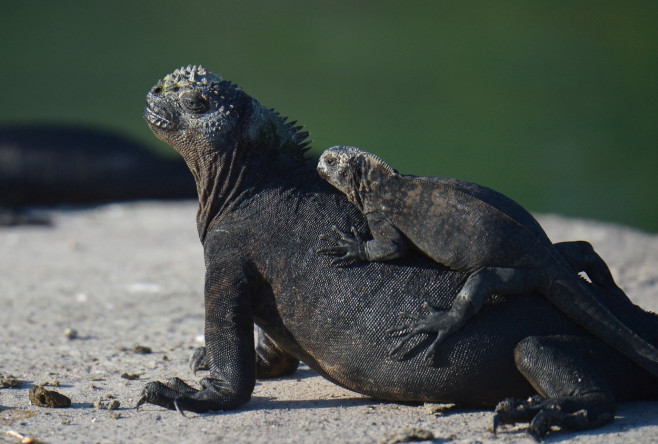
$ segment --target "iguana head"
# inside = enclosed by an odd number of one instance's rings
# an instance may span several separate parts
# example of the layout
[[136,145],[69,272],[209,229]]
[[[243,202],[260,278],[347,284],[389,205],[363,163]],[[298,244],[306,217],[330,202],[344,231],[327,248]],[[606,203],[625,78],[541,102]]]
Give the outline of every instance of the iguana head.
[[300,131],[301,127],[287,121],[272,109],[265,107],[242,91],[239,87],[200,66],[193,65],[177,69],[156,83],[147,95],[144,118],[156,136],[170,145],[181,154],[194,176],[199,198],[198,224],[201,238],[205,237],[208,229],[221,215],[223,211],[231,208],[230,201],[237,196],[249,169],[250,173],[262,177],[265,172],[261,168],[263,158],[267,162],[280,157],[287,163],[290,159],[296,164],[305,164],[304,154],[308,149],[307,132]]
[[193,65],[181,68],[166,76],[151,89],[147,96],[144,117],[156,136],[170,145],[185,157],[192,150],[209,150],[223,145],[222,141],[233,131],[248,102],[248,97],[236,86],[200,66]]
[[203,158],[214,153],[235,149],[239,146],[242,150],[287,152],[293,157],[302,157],[308,144],[305,140],[308,133],[298,131],[302,127],[295,127],[294,122],[289,123],[272,109],[266,108],[242,91],[241,88],[198,65],[190,65],[175,70],[156,83],[147,95],[144,117],[156,136],[170,145],[186,158]]
[[355,147],[347,146],[334,146],[324,151],[320,158],[317,168],[318,175],[345,194],[349,200],[353,203],[362,211],[367,210],[365,201],[368,193],[376,189],[381,182],[398,173],[377,156]]

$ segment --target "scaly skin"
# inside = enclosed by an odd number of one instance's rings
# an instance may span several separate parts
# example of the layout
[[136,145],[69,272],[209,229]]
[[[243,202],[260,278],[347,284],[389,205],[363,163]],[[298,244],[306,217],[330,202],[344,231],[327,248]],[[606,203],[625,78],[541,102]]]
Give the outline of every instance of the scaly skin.
[[[355,233],[354,239],[343,233],[335,246],[319,249],[321,253],[336,255],[343,260],[352,258],[364,261],[390,260],[406,255],[409,243],[439,263],[452,269],[471,273],[448,312],[431,311],[431,315],[391,331],[395,333],[405,332],[403,340],[392,352],[397,351],[414,336],[421,333],[433,333],[437,336],[425,354],[431,354],[446,337],[460,328],[479,311],[486,297],[493,294],[506,295],[536,291],[542,294],[573,320],[658,377],[658,350],[625,325],[600,303],[563,254],[572,243],[564,243],[557,249],[530,213],[511,199],[489,188],[456,179],[402,175],[374,155],[355,147],[337,146],[325,150],[318,163],[318,174],[342,192],[366,215],[373,240],[364,241]],[[604,261],[584,242],[575,242],[589,247],[589,256],[595,258],[589,270],[596,284],[607,286],[609,290],[626,297],[615,283]]]
[[[199,197],[198,228],[204,250],[206,269],[205,302],[205,357],[194,357],[192,365],[195,369],[206,363],[210,374],[201,381],[201,389],[192,388],[178,379],[147,383],[138,404],[151,403],[172,409],[200,411],[234,409],[250,399],[259,365],[269,377],[292,368],[288,364],[298,358],[321,375],[349,389],[385,400],[451,402],[464,406],[493,406],[507,397],[526,398],[538,391],[564,407],[565,413],[582,410],[594,413],[584,426],[595,426],[610,419],[616,399],[657,398],[658,384],[653,377],[603,343],[593,339],[542,298],[530,293],[511,304],[506,299],[486,301],[478,316],[449,338],[428,364],[419,353],[427,341],[412,340],[405,360],[389,358],[390,339],[385,331],[398,322],[400,312],[421,316],[424,302],[440,309],[449,307],[468,275],[445,268],[414,252],[394,262],[370,262],[347,268],[333,267],[329,258],[315,252],[324,243],[318,237],[335,225],[344,231],[353,226],[363,232],[367,227],[365,218],[345,197],[316,175],[316,160],[304,158],[306,135],[232,84],[202,68],[193,66],[177,70],[156,84],[147,97],[145,118],[153,132],[182,155],[196,180]],[[632,322],[642,337],[656,341],[657,317],[593,284],[601,301],[625,323]],[[572,364],[567,358],[578,352],[549,341],[556,335],[573,339],[566,344],[585,342],[599,353],[595,356],[575,356]],[[518,405],[509,400],[496,414],[497,424],[534,419],[519,415]],[[259,347],[258,355],[268,349],[269,359],[258,359],[253,337],[254,323],[265,331],[271,347]],[[567,357],[562,360],[543,364],[546,351],[554,349]],[[537,348],[535,338],[549,342],[548,346]],[[276,354],[283,356],[284,365],[274,364]],[[530,427],[538,437],[544,429]],[[546,410],[536,406],[536,417]],[[557,417],[555,425],[569,423]]]

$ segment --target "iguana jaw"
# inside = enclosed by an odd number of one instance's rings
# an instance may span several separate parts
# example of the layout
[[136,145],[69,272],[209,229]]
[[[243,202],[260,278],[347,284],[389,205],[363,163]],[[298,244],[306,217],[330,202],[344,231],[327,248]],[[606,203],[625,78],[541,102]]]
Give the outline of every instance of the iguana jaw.
[[158,109],[154,101],[148,101],[144,111],[143,117],[147,122],[149,126],[155,134],[156,136],[160,137],[159,134],[162,130],[168,131],[176,129],[178,125],[178,120],[172,115],[168,115],[165,109]]

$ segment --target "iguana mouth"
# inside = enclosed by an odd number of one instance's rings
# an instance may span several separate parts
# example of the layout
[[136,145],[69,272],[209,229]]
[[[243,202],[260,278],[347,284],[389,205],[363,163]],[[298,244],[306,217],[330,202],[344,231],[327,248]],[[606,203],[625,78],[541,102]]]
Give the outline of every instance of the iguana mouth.
[[151,125],[161,129],[170,130],[175,129],[177,126],[176,122],[172,119],[164,116],[152,109],[152,104],[148,103],[144,111],[144,119]]

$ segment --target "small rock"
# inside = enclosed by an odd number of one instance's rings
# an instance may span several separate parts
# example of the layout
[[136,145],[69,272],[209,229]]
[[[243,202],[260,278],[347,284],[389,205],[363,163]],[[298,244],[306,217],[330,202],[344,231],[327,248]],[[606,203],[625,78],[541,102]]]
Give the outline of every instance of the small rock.
[[125,372],[121,374],[121,378],[129,380],[134,380],[139,379],[140,375],[139,373],[134,373],[130,374]]
[[120,403],[117,399],[112,399],[109,401],[104,400],[100,397],[94,401],[93,405],[95,409],[99,410],[103,409],[110,410],[116,410],[120,407]]
[[389,432],[383,435],[378,444],[392,444],[408,442],[432,440],[435,439],[434,435],[431,431],[414,427]]
[[78,331],[72,328],[67,328],[64,332],[65,337],[69,340],[73,340],[78,338]]
[[71,404],[71,399],[64,395],[58,392],[45,389],[41,386],[34,386],[29,393],[29,398],[33,405],[43,407],[60,408],[69,407]]
[[449,403],[425,403],[423,406],[427,414],[437,416],[443,416],[447,412],[455,407],[455,404]]
[[0,389],[5,388],[12,388],[19,387],[22,383],[22,382],[12,375],[0,375]]
[[118,419],[121,418],[121,412],[115,411],[116,412],[112,412],[109,414],[110,418],[114,419]]
[[141,345],[136,345],[132,350],[134,354],[148,354],[152,353],[152,349],[150,347]]
[[13,430],[7,430],[9,431],[5,431],[5,434],[13,437],[19,439],[21,444],[38,444],[39,440],[35,438],[26,436],[19,433]]
[[94,401],[93,406],[94,408],[98,410],[105,408],[103,401],[101,397],[99,397]]

